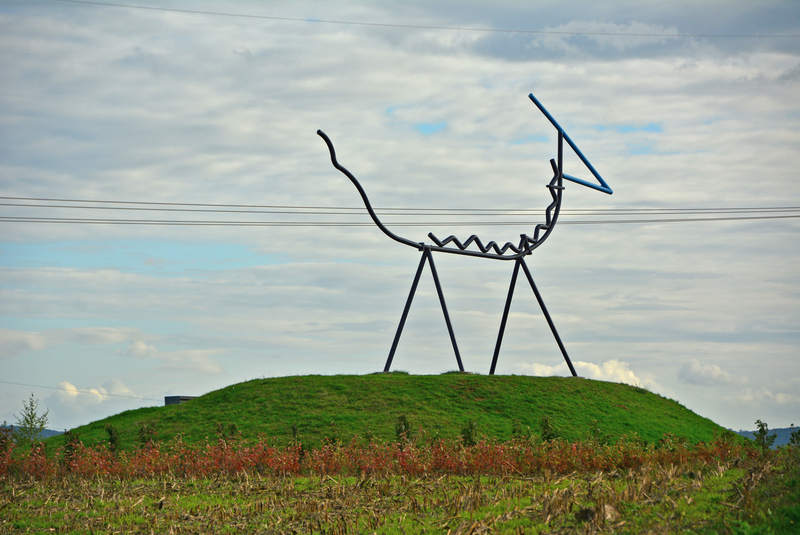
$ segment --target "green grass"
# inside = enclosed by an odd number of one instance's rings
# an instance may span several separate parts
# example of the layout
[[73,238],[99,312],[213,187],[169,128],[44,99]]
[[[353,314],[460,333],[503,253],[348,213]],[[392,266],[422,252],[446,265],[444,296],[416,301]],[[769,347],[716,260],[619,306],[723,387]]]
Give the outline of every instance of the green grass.
[[[122,413],[72,430],[86,444],[107,443],[106,425],[111,424],[118,430],[122,449],[131,449],[139,443],[139,429],[145,424],[156,429],[159,440],[171,440],[177,435],[190,444],[216,439],[218,424],[235,426],[245,439],[268,438],[281,446],[293,441],[293,426],[304,445],[318,445],[328,437],[346,441],[356,436],[386,441],[396,440],[395,425],[400,415],[407,416],[413,433],[425,432],[429,437],[456,438],[471,420],[477,423],[478,435],[500,440],[510,439],[515,419],[524,431],[539,434],[540,421],[547,415],[561,437],[570,440],[589,438],[592,431],[613,441],[623,435],[633,435],[652,443],[669,433],[693,443],[711,440],[724,429],[673,401],[634,386],[578,378],[513,376],[488,376],[454,373],[431,376],[391,373],[354,376],[295,376],[254,380],[226,387],[180,405],[145,408]],[[48,439],[48,447],[54,449],[64,444],[64,435]]]
[[[94,479],[0,480],[0,494],[5,499],[0,524],[2,533],[56,532],[63,533],[151,532],[202,533],[383,533],[387,534],[460,533],[612,533],[781,534],[796,533],[796,518],[773,510],[776,501],[796,509],[795,495],[784,490],[783,476],[797,478],[797,452],[791,452],[778,472],[769,471],[770,461],[741,459],[741,468],[696,463],[684,467],[649,465],[637,469],[607,473],[574,473],[563,476],[447,476],[409,477],[405,476],[262,477],[257,474],[206,479],[184,479],[171,476],[137,480]],[[734,504],[734,489],[743,487],[753,471],[766,475],[753,490],[753,500]]]

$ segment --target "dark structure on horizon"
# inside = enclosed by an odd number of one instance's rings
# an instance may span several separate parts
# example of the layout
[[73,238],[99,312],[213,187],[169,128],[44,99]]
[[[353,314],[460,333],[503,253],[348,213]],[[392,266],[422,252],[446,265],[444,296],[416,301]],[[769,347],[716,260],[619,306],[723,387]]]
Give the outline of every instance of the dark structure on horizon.
[[181,404],[196,398],[198,396],[165,396],[165,406]]
[[[332,142],[322,130],[316,131],[328,146],[333,166],[349,178],[359,192],[367,210],[376,226],[391,239],[417,249],[423,253],[383,371],[389,372],[425,263],[429,264],[459,369],[462,373],[464,369],[433,259],[432,253],[437,252],[466,255],[489,259],[514,261],[512,276],[489,373],[493,375],[495,371],[519,270],[523,270],[572,375],[578,376],[575,370],[525,261],[525,257],[529,255],[547,239],[558,220],[564,188],[563,183],[564,179],[610,194],[614,193],[562,128],[532,93],[529,97],[556,129],[558,134],[557,159],[550,160],[554,175],[547,186],[553,199],[545,211],[545,222],[536,225],[532,237],[522,233],[518,245],[508,241],[502,247],[492,240],[484,245],[478,236],[472,234],[464,243],[453,235],[441,240],[432,233],[427,234],[433,244],[418,242],[399,236],[388,229],[377,216],[363,188],[353,174],[338,162]],[[599,183],[589,182],[564,173],[563,166],[563,146],[565,140]]]

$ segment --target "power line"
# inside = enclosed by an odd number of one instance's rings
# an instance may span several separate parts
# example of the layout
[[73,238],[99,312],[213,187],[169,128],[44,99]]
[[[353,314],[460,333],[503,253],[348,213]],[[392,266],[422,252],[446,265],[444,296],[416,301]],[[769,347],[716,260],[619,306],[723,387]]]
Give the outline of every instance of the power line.
[[[176,212],[243,213],[353,215],[365,214],[363,207],[308,206],[300,205],[268,205],[134,201],[0,196],[0,200],[57,203],[74,203],[69,205],[57,204],[4,203],[0,201],[0,206],[17,207],[152,211]],[[709,207],[687,208],[594,208],[561,209],[561,214],[574,215],[626,215],[641,214],[660,215],[683,214],[734,213],[767,213],[800,211],[800,206],[772,206],[770,207]],[[538,215],[545,211],[539,209],[517,208],[419,208],[375,207],[376,210],[390,212],[394,215],[412,216],[427,215]],[[86,204],[108,204],[113,206],[80,206]]]
[[270,16],[184,9],[132,5],[84,0],[52,0],[68,3],[167,12],[243,18],[293,22],[344,25],[374,27],[458,31],[465,31],[491,33],[510,33],[579,36],[650,37],[693,38],[798,38],[800,35],[788,34],[761,35],[745,34],[675,34],[603,32],[580,32],[483,28],[447,26],[423,25],[367,22]]
[[35,388],[73,392],[95,395],[96,396],[108,396],[132,399],[154,401],[163,401],[159,399],[140,397],[130,396],[115,394],[96,392],[85,390],[75,389],[71,389],[60,387],[53,387],[38,385],[5,381],[0,380],[0,383]]
[[[0,216],[0,222],[15,223],[101,224],[110,225],[187,226],[252,227],[370,227],[375,224],[371,222],[284,221],[236,221],[190,220],[183,221],[171,220],[97,219],[41,217],[22,217]],[[785,219],[800,219],[800,214],[785,214],[782,215],[713,217],[695,218],[667,218],[596,220],[559,220],[560,225],[626,224],[653,224],[668,223]],[[439,222],[424,221],[416,222],[387,222],[387,225],[399,227],[418,227],[445,226],[449,227],[466,226],[529,226],[535,223],[530,221],[469,221]]]
[[[226,209],[222,208],[216,209],[182,208],[163,208],[128,206],[91,206],[44,204],[30,204],[0,203],[0,206],[15,207],[55,208],[78,209],[109,210],[173,212],[214,213],[268,214],[308,214],[315,215],[336,213],[342,215],[354,215],[357,213],[363,213],[363,209],[351,208],[331,208],[319,207],[315,208],[307,207],[285,207],[279,206],[263,208],[272,208],[267,210],[248,210],[242,209],[238,210]],[[355,211],[344,211],[346,210],[357,210]]]
[[[49,211],[67,209],[115,211],[137,211],[171,213],[186,213],[300,216],[318,215],[333,216],[364,216],[364,209],[356,207],[268,205],[164,202],[0,196],[0,206],[11,209],[24,208]],[[580,209],[565,209],[561,211],[563,225],[615,224],[649,224],[694,222],[783,219],[800,218],[800,206],[774,206],[767,207],[634,208]],[[541,217],[543,210],[539,209],[416,208],[385,207],[376,209],[390,217],[386,224],[405,227],[529,226],[533,217]],[[360,227],[373,225],[364,218],[360,221],[308,220],[274,220],[268,221],[204,219],[135,219],[129,218],[47,217],[35,215],[0,216],[0,222],[15,223],[176,226],[295,227]],[[489,220],[439,220],[430,219],[454,216],[504,218]],[[423,217],[418,221],[397,220],[398,217]],[[572,219],[581,216],[593,219]]]
[[164,206],[182,206],[205,207],[225,207],[248,208],[292,208],[296,209],[305,208],[336,210],[351,210],[356,208],[324,207],[285,205],[262,205],[240,204],[192,203],[164,202],[142,201],[99,200],[95,199],[76,199],[54,198],[20,197],[4,196],[0,196],[0,199],[51,202],[93,203],[114,204],[130,204],[141,205]]

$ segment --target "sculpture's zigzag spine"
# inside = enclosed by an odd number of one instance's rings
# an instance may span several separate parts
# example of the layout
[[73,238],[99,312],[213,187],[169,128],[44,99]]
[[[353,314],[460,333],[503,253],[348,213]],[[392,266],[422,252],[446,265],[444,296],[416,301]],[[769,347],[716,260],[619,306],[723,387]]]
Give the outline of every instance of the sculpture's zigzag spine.
[[472,235],[463,243],[456,237],[452,235],[440,241],[432,232],[427,235],[440,247],[444,247],[450,243],[454,243],[460,250],[466,250],[473,242],[477,245],[481,252],[486,253],[493,249],[497,255],[503,256],[510,248],[516,254],[522,252],[523,250],[514,245],[512,242],[508,242],[501,247],[494,241],[491,241],[484,246],[478,235]]

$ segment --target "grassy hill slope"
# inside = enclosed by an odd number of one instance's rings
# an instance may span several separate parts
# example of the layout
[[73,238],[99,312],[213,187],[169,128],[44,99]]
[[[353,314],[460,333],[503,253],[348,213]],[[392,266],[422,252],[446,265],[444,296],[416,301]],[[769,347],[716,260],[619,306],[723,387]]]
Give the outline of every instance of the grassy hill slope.
[[[129,411],[74,429],[84,443],[91,444],[107,440],[105,425],[110,423],[119,431],[123,449],[137,445],[139,429],[144,425],[155,428],[159,440],[169,440],[179,433],[188,444],[216,438],[217,424],[234,425],[246,440],[264,436],[280,445],[287,444],[293,439],[293,427],[303,444],[317,445],[327,436],[347,441],[355,435],[386,441],[395,440],[395,425],[400,415],[407,416],[414,433],[422,430],[430,436],[455,439],[470,421],[477,422],[478,434],[502,440],[510,438],[514,420],[519,420],[523,429],[539,434],[539,423],[544,416],[549,417],[561,436],[569,440],[588,438],[593,427],[612,439],[635,433],[647,442],[655,442],[667,432],[694,442],[710,440],[724,429],[673,401],[633,386],[576,378],[515,376],[488,376],[452,373],[435,376],[425,376],[391,373],[356,376],[297,376],[254,380],[226,387],[180,405],[147,408]],[[55,437],[47,441],[57,446],[64,442],[64,437]]]

